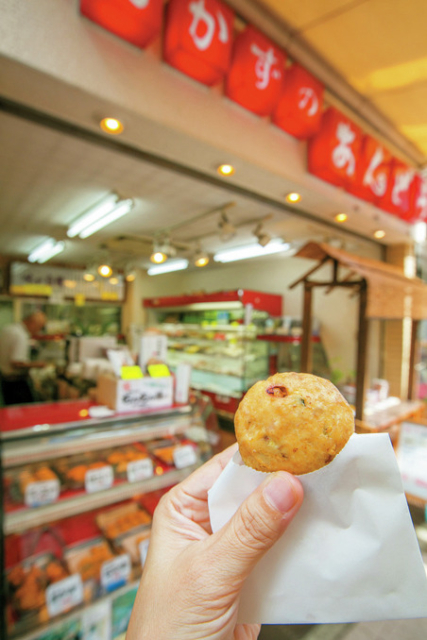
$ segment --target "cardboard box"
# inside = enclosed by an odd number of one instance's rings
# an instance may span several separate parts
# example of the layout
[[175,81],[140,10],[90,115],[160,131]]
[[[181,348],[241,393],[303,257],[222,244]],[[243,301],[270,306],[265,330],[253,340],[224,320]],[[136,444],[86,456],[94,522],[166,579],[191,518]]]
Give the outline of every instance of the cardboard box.
[[98,378],[97,387],[97,401],[120,413],[137,411],[142,409],[167,407],[173,405],[173,380],[172,376],[157,378],[146,377],[132,380],[122,380],[112,376],[102,375]]

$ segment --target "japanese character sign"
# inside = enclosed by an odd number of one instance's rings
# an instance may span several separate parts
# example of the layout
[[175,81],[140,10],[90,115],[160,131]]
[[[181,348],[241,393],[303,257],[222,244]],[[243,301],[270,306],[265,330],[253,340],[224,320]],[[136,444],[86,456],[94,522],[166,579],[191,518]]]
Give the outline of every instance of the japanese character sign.
[[422,221],[427,223],[427,173],[424,169],[424,171],[416,173],[411,188],[409,213],[403,217],[410,222]]
[[409,218],[411,210],[411,189],[415,174],[415,169],[396,159],[392,159],[391,164],[391,168],[389,184],[384,196],[380,201],[379,206],[387,211],[395,214],[403,218]]
[[227,79],[226,88],[226,95],[237,103],[260,116],[267,116],[271,114],[278,101],[282,85],[286,59],[286,55],[259,31],[249,25],[242,33],[238,35],[235,41],[231,66]]
[[83,15],[110,32],[138,47],[143,48],[160,35],[163,13],[163,0],[80,0],[80,10]]
[[320,131],[308,141],[308,168],[310,172],[322,179],[336,185],[349,189],[356,179],[356,167],[359,160],[362,137],[362,133],[359,127],[353,123],[336,109],[331,107],[323,113]]
[[312,136],[319,130],[320,126],[323,108],[323,85],[299,64],[294,64],[286,72],[282,90],[279,101],[273,114],[273,123],[294,137],[301,139],[306,139]]
[[233,36],[234,13],[225,5],[218,0],[171,0],[167,8],[164,47],[164,58],[167,63],[189,76],[204,84],[211,86],[220,82],[227,72],[230,64]]
[[382,145],[369,135],[365,135],[362,140],[360,157],[358,162],[355,181],[350,187],[350,191],[355,195],[374,204],[378,205],[385,194],[387,189],[390,174],[391,164],[391,155]]

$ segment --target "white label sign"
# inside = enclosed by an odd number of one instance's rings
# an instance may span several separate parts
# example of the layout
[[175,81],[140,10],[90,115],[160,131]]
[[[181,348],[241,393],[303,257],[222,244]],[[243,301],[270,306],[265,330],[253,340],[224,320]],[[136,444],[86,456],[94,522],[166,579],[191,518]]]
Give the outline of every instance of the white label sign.
[[114,478],[113,468],[107,464],[106,466],[94,469],[88,470],[85,475],[85,488],[87,493],[92,493],[100,491],[111,488],[113,484]]
[[127,468],[127,478],[130,483],[141,481],[148,478],[153,476],[153,461],[147,457],[147,458],[130,462],[128,463]]
[[195,464],[197,462],[197,458],[196,453],[192,445],[184,445],[179,447],[174,450],[173,455],[174,464],[177,469],[181,469]]
[[107,591],[111,591],[127,583],[131,573],[131,562],[129,554],[123,554],[111,560],[104,562],[101,566],[101,586]]
[[139,544],[139,548],[140,556],[141,566],[144,567],[146,561],[150,539],[151,538],[149,538],[142,540]]
[[46,602],[49,615],[51,617],[59,615],[69,610],[83,602],[83,586],[81,578],[79,574],[74,574],[66,578],[48,586],[46,590]]
[[53,503],[58,499],[60,492],[60,484],[58,478],[50,480],[30,483],[26,486],[24,499],[27,507],[37,507]]

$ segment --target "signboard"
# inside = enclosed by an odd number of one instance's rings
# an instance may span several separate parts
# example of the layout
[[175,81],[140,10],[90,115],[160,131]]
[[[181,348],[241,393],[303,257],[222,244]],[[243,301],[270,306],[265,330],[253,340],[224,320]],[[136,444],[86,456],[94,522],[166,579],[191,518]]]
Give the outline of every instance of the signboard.
[[50,298],[54,302],[68,298],[83,301],[89,300],[116,301],[125,301],[125,290],[124,277],[116,274],[113,285],[108,278],[98,276],[91,282],[85,281],[83,277],[85,270],[12,262],[10,269],[10,284],[9,291],[11,295],[28,296],[41,296]]

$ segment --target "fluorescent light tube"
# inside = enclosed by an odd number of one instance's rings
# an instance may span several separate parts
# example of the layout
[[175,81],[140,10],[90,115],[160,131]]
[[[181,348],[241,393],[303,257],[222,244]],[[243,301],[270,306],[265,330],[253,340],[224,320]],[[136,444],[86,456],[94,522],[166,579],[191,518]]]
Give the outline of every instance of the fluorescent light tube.
[[28,256],[28,260],[33,263],[35,262],[42,263],[46,262],[51,258],[64,250],[65,246],[64,242],[57,242],[53,239],[49,238],[41,244]]
[[291,244],[283,242],[281,239],[275,239],[270,241],[267,245],[263,247],[257,243],[224,250],[217,252],[214,256],[214,261],[223,263],[264,256],[289,250]]
[[180,259],[178,260],[169,260],[162,264],[154,266],[149,268],[147,272],[149,276],[156,275],[176,271],[185,269],[188,267],[189,261],[185,259]]
[[88,237],[92,235],[97,231],[113,222],[122,217],[126,214],[134,207],[134,202],[131,198],[126,200],[123,200],[118,203],[113,210],[102,218],[94,222],[89,226],[88,226],[79,233],[79,237],[83,239]]
[[77,236],[82,230],[91,225],[108,213],[116,206],[118,198],[118,194],[110,194],[99,203],[81,216],[68,228],[67,235],[71,238]]

